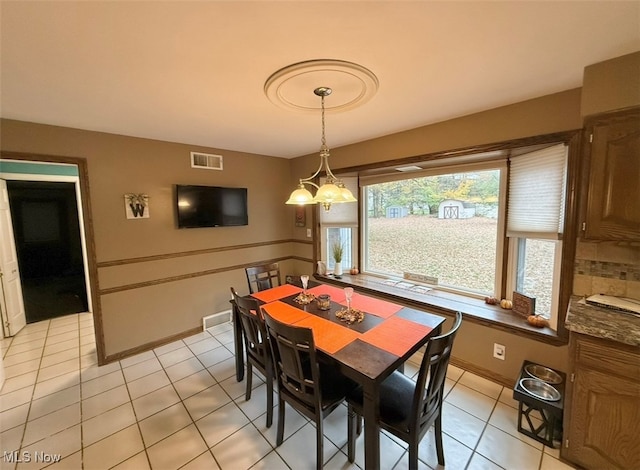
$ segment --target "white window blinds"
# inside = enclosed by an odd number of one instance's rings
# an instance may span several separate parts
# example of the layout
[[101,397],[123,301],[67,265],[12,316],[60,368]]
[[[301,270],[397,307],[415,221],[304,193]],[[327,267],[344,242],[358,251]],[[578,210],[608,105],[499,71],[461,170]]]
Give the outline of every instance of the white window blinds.
[[511,237],[523,237],[547,239],[562,239],[566,183],[567,148],[563,143],[548,148],[512,158],[510,167],[507,224],[507,235]]
[[[358,223],[358,202],[351,203],[332,204],[329,211],[325,211],[324,208],[320,207],[320,221],[322,225],[337,224],[348,224],[352,225]],[[344,183],[345,187],[349,189],[355,197],[359,200],[358,179],[357,177],[340,177],[340,180]],[[320,184],[322,185],[326,180],[326,178],[320,178]]]

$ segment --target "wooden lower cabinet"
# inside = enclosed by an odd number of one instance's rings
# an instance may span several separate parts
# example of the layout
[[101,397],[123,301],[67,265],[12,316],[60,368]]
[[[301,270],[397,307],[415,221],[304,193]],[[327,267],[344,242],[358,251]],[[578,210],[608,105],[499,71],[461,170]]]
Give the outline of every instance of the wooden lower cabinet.
[[567,393],[564,415],[562,457],[582,467],[589,469],[640,469],[640,348],[625,345],[584,335],[572,333],[570,341],[571,371],[568,375]]

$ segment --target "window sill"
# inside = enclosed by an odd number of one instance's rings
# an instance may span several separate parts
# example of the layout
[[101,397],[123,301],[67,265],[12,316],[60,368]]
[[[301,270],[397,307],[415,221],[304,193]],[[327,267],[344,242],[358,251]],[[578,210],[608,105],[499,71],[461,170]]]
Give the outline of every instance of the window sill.
[[458,311],[462,312],[464,319],[471,322],[498,329],[534,340],[557,346],[567,344],[566,340],[562,338],[554,331],[549,328],[537,328],[530,325],[521,317],[508,310],[504,310],[498,306],[488,305],[484,301],[433,289],[426,292],[418,292],[385,284],[383,279],[363,274],[354,275],[344,274],[339,280],[331,275],[322,276],[315,273],[315,278],[319,281],[343,287],[351,286],[356,287],[361,291],[418,309],[427,310],[431,312],[452,315]]

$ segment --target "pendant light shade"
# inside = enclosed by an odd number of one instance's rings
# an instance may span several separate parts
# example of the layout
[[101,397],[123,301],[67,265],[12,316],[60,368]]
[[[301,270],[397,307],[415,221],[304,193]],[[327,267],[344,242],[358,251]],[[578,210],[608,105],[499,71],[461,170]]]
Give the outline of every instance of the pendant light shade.
[[[320,153],[320,165],[314,174],[308,178],[300,179],[298,188],[292,192],[286,204],[306,205],[307,204],[322,204],[325,210],[329,211],[332,204],[338,203],[355,202],[357,201],[353,195],[335,175],[331,172],[328,161],[329,154],[329,150],[326,145],[325,130],[325,121],[324,117],[325,113],[324,101],[325,97],[331,94],[331,88],[325,87],[321,87],[314,90],[314,93],[321,98],[322,122],[322,135]],[[311,181],[318,176],[323,169],[326,175],[326,182],[321,187]],[[305,184],[315,187],[317,190],[315,197],[305,188]]]
[[297,189],[292,192],[289,198],[286,202],[286,204],[304,205],[309,204],[314,204],[313,196],[301,183]]

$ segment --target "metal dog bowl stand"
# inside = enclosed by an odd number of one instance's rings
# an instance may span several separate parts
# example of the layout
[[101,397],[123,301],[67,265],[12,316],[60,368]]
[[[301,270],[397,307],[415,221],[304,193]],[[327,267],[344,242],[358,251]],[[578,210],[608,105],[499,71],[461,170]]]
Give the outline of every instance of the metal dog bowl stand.
[[[567,375],[562,372],[554,371],[561,377],[561,382],[555,384],[535,383],[540,379],[533,378],[524,368],[531,364],[536,365],[535,363],[525,360],[522,367],[518,378],[514,387],[513,398],[519,402],[518,417],[518,431],[538,441],[551,448],[555,448],[554,441],[561,441],[564,398],[564,390]],[[535,389],[548,390],[548,385],[559,392],[559,398],[554,394],[536,394]],[[536,425],[533,418],[539,418],[540,424]],[[528,385],[529,390],[523,386],[523,378],[524,385]],[[539,385],[534,388],[530,385]]]

